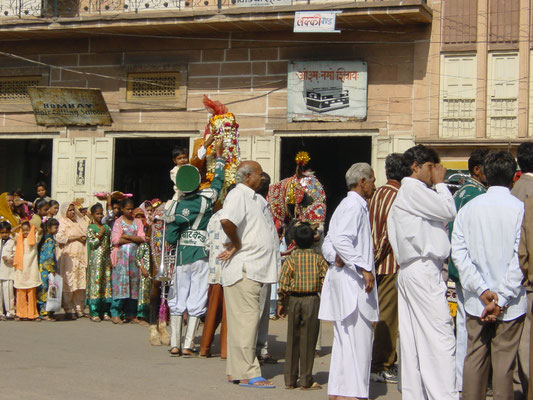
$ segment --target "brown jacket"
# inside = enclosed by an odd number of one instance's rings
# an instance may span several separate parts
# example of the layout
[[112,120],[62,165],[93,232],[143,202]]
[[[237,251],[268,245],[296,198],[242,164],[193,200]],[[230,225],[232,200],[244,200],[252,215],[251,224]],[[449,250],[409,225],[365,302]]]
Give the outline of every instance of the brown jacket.
[[512,189],[512,194],[519,199],[524,202],[527,197],[533,197],[533,176],[528,175],[524,173],[520,178],[514,185]]
[[521,239],[519,249],[519,254],[520,266],[525,278],[525,284],[528,290],[533,290],[533,197],[529,196],[525,202],[525,211],[521,234]]

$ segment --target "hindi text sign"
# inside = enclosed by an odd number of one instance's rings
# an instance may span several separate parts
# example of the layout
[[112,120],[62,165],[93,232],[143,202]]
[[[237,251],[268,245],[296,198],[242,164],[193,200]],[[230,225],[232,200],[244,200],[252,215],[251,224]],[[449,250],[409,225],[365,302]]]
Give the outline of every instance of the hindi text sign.
[[289,63],[288,84],[288,121],[313,121],[365,120],[367,113],[367,63],[362,61],[306,61]]
[[51,126],[82,126],[111,125],[112,120],[100,89],[71,88],[41,87],[31,87],[28,91],[36,120],[38,125]]
[[340,32],[339,30],[335,30],[336,16],[341,11],[330,11],[326,12],[322,11],[312,11],[308,12],[296,12],[295,15],[293,32]]

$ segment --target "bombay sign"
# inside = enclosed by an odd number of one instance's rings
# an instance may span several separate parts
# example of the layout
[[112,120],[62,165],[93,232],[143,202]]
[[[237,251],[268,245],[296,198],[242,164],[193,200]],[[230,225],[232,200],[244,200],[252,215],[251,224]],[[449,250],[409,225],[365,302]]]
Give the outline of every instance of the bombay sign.
[[308,12],[296,12],[295,14],[293,32],[341,32],[335,29],[336,19],[336,15],[342,11],[310,11]]
[[100,89],[69,88],[49,87],[30,87],[28,91],[37,124],[47,126],[82,126],[111,125],[112,120],[106,104]]
[[288,121],[314,121],[365,120],[367,113],[367,63],[362,61],[305,61],[289,63],[288,82]]

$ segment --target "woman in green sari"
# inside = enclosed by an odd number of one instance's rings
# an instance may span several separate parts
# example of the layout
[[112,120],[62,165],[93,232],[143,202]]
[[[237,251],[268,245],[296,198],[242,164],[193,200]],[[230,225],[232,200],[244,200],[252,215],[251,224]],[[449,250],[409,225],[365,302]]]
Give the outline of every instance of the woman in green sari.
[[90,310],[90,319],[94,322],[99,322],[102,320],[110,320],[110,309],[112,297],[111,284],[111,260],[110,256],[112,248],[111,239],[111,230],[108,225],[102,224],[102,219],[104,215],[102,205],[98,203],[91,207],[90,211],[93,221],[89,226],[87,232],[88,258],[87,285],[87,300]]

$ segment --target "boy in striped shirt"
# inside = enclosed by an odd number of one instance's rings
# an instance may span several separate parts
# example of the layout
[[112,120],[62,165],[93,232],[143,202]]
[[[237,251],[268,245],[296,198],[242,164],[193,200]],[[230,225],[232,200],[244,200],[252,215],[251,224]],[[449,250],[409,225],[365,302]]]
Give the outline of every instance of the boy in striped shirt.
[[314,231],[308,223],[301,223],[294,228],[294,241],[297,247],[287,258],[283,264],[279,279],[278,300],[278,316],[282,317],[288,314],[288,327],[284,377],[287,389],[295,389],[300,369],[300,384],[302,389],[321,389],[320,385],[314,382],[312,375],[315,353],[315,347],[318,336],[320,323],[318,316],[320,301],[319,294],[321,290],[328,267],[327,263],[322,256],[314,252],[311,247],[314,241]]

